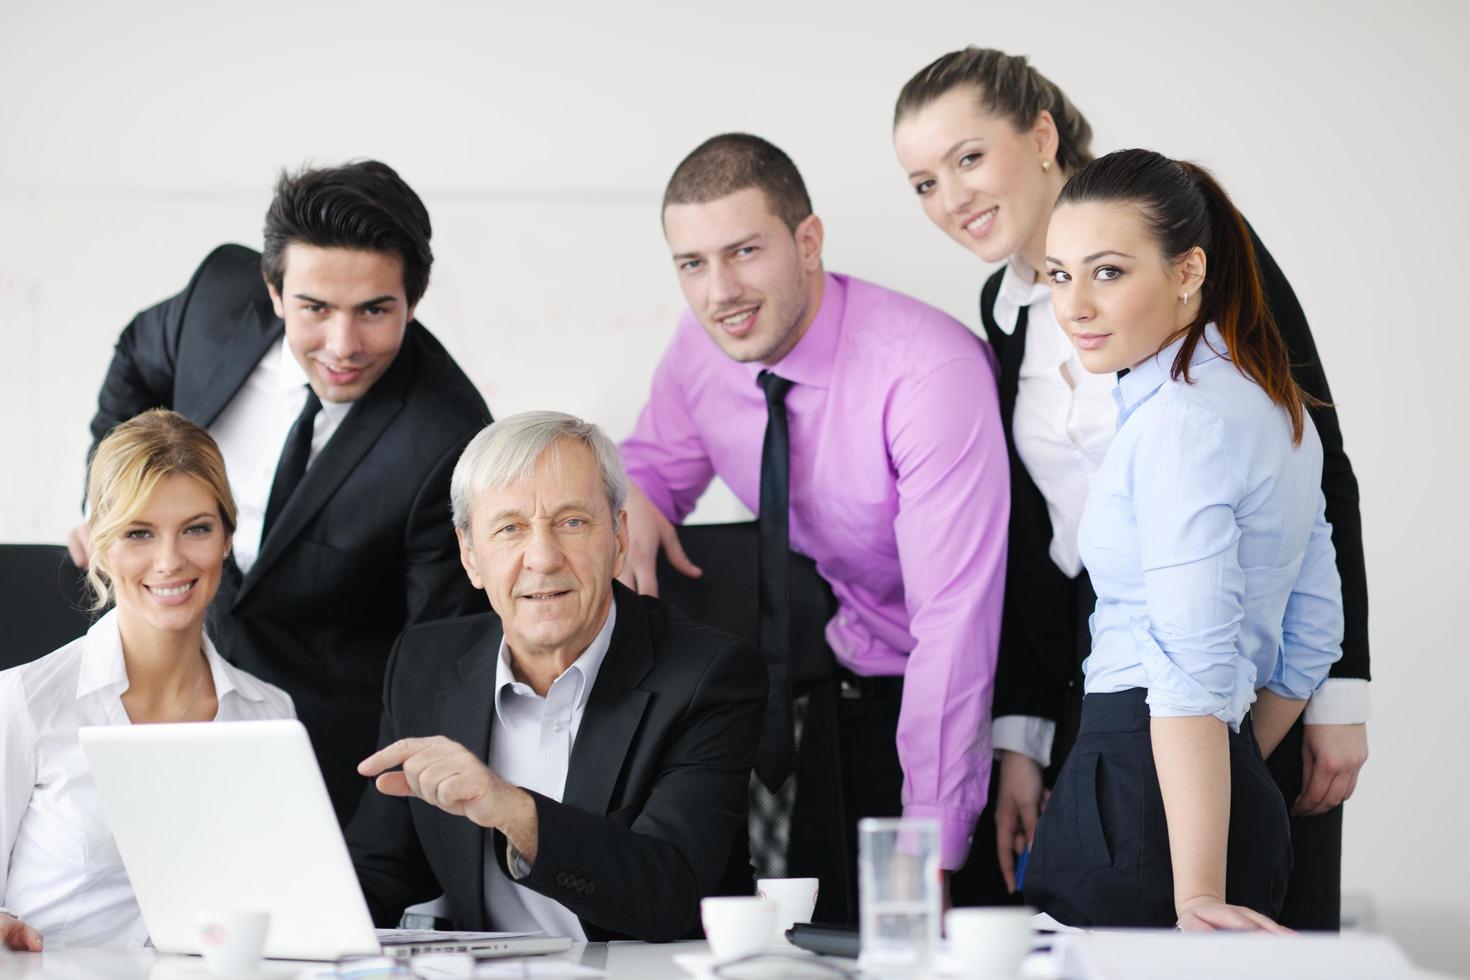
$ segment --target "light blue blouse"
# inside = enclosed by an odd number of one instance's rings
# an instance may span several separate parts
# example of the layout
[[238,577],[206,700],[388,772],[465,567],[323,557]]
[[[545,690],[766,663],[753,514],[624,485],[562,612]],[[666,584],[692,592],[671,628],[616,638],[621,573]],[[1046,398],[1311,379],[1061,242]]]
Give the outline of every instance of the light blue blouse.
[[1118,433],[1092,485],[1080,529],[1080,551],[1099,599],[1091,620],[1092,651],[1084,665],[1087,694],[1145,688],[1152,716],[1215,716],[1237,730],[1261,686],[1287,699],[1307,700],[1318,688],[1341,653],[1343,622],[1340,585],[1321,487],[1322,448],[1309,416],[1300,446],[1293,446],[1289,416],[1260,387],[1237,370],[1214,323],[1193,355],[1190,383],[1168,377],[1179,343],[1132,369],[1113,392],[1119,408]]

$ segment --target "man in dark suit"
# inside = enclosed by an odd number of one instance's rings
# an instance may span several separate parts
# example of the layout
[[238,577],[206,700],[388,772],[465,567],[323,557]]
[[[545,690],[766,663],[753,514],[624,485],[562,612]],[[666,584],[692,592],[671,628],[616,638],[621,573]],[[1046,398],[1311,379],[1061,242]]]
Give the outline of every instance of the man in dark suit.
[[[92,446],[117,424],[151,407],[170,407],[209,429],[221,447],[240,514],[232,560],[210,614],[210,634],[228,660],[290,692],[314,746],[340,821],[348,821],[363,791],[354,766],[375,744],[384,666],[396,635],[408,624],[482,610],[485,602],[463,581],[453,535],[445,524],[450,473],[463,446],[491,417],[479,393],[443,347],[413,316],[432,265],[429,216],[418,196],[384,163],[364,162],[282,176],[266,217],[264,254],[229,244],[210,253],[181,294],[139,314],[122,333],[100,394]],[[70,545],[78,565],[88,559],[85,523],[72,533]]]
[[763,660],[751,643],[691,622],[655,598],[640,596],[614,582],[627,554],[626,481],[615,445],[596,427],[560,413],[535,412],[499,421],[473,439],[454,472],[452,493],[462,561],[472,583],[485,590],[496,613],[416,626],[400,637],[385,680],[382,748],[359,768],[376,781],[346,834],[373,918],[381,927],[395,924],[405,907],[444,892],[458,928],[542,931],[581,940],[670,940],[698,935],[700,897],[752,892],[745,824],[746,794],[767,693]]

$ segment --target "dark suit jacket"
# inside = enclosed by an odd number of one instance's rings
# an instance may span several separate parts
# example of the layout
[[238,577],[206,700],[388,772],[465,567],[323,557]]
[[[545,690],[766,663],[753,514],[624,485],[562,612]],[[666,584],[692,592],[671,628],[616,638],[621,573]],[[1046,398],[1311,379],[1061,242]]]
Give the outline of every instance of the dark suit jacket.
[[[655,942],[698,937],[700,897],[753,891],[746,832],[747,791],[765,704],[766,676],[760,654],[749,642],[689,620],[656,598],[637,595],[615,583],[616,625],[572,748],[563,803],[533,793],[539,822],[538,853],[531,871],[520,883],[558,901],[579,916],[590,941],[631,938]],[[416,799],[389,797],[370,789],[347,832],[348,845],[372,914],[378,926],[393,926],[407,906],[444,893],[458,928],[487,929],[483,858],[488,844],[504,869],[505,838]],[[445,735],[488,760],[494,705],[495,662],[502,634],[497,616],[489,614],[414,626],[401,637],[389,664],[384,691],[382,745],[401,738]]]
[[[448,490],[452,468],[466,442],[491,418],[475,387],[434,337],[414,321],[392,366],[352,408],[309,469],[265,539],[250,573],[242,577],[231,562],[210,613],[210,632],[226,659],[289,692],[313,742],[340,820],[345,823],[362,792],[355,765],[374,749],[384,666],[397,634],[410,623],[481,611],[487,604],[463,573],[450,520]],[[272,311],[256,251],[228,244],[208,255],[183,293],[139,314],[122,333],[103,386],[92,427],[93,447],[115,425],[151,407],[168,407],[207,427],[220,415],[285,327]]]
[[[1050,558],[1051,524],[1044,498],[1016,453],[1012,425],[1027,326],[1027,310],[1022,310],[1012,334],[999,330],[993,311],[1005,270],[994,272],[981,291],[980,310],[983,325],[1000,361],[999,394],[1010,459],[1012,496],[1007,577],[994,706],[994,715],[1028,715],[1060,720],[1067,686],[1075,681],[1089,649],[1079,644],[1077,625],[1077,582],[1067,577]],[[1342,657],[1332,668],[1331,677],[1368,678],[1367,594],[1357,482],[1347,456],[1328,384],[1303,310],[1280,268],[1252,229],[1251,233],[1266,299],[1288,348],[1298,386],[1327,405],[1308,409],[1324,446],[1323,487],[1342,586],[1346,624]]]

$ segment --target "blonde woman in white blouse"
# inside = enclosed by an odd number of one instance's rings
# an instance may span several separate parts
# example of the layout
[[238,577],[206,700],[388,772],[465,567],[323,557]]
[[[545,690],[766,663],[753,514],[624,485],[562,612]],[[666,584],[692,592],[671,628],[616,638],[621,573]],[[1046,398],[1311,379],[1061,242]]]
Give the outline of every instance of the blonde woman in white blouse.
[[46,946],[144,945],[148,934],[108,827],[76,732],[83,726],[295,717],[290,696],[223,661],[204,631],[205,613],[218,588],[235,523],[235,509],[221,456],[208,432],[173,412],[155,409],[120,425],[100,443],[92,463],[88,490],[89,520],[94,559],[87,573],[100,610],[114,604],[83,637],[34,662],[0,673],[0,945],[35,952]]

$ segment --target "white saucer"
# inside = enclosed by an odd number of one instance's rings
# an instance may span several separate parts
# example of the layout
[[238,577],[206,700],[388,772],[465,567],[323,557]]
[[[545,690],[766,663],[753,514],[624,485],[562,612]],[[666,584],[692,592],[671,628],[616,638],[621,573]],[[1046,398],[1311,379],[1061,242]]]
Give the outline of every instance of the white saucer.
[[[735,980],[772,980],[790,975],[791,967],[817,955],[782,941],[767,948],[763,953],[771,954],[771,958],[751,961],[731,968],[726,975]],[[675,954],[672,959],[675,964],[697,978],[713,977],[713,969],[730,960],[722,961],[707,951]],[[819,974],[814,971],[803,971],[814,977],[830,976],[830,974]]]

